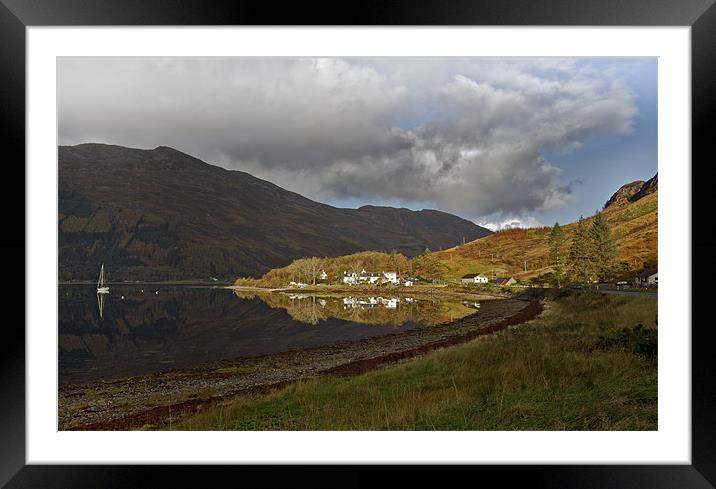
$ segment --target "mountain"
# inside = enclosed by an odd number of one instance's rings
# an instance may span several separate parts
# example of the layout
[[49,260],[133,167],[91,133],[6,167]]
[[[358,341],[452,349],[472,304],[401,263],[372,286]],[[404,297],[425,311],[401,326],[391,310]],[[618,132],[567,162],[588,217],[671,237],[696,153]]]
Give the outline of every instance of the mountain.
[[490,231],[462,218],[436,210],[415,211],[385,207],[365,206],[358,209],[342,209],[319,203],[241,171],[232,171],[211,165],[174,149],[160,146],[150,151],[101,144],[83,144],[75,146],[60,146],[58,150],[59,186],[58,192],[59,280],[94,279],[103,261],[112,280],[234,279],[238,276],[258,276],[273,268],[283,266],[302,256],[338,256],[364,250],[399,251],[410,256],[423,252],[425,248],[440,249],[488,235]]
[[[433,253],[439,261],[443,276],[447,278],[458,278],[467,273],[482,273],[488,276],[513,276],[520,279],[529,279],[550,272],[548,238],[550,227],[505,230],[463,245]],[[633,182],[622,187],[610,198],[602,212],[610,225],[618,250],[619,274],[625,278],[633,276],[633,272],[658,264],[658,185],[656,176],[645,182]],[[562,225],[567,238],[566,247],[570,246],[575,224]],[[591,218],[586,218],[587,225],[591,225]]]

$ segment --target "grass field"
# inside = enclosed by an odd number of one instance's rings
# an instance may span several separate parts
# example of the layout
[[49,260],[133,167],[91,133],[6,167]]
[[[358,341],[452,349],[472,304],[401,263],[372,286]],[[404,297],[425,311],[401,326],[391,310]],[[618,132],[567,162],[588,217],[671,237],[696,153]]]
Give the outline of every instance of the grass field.
[[487,337],[353,377],[325,377],[298,384],[267,394],[236,399],[231,403],[210,409],[170,428],[189,430],[657,430],[656,300],[652,298],[599,295],[587,292],[566,292],[550,301],[541,317],[527,324]]

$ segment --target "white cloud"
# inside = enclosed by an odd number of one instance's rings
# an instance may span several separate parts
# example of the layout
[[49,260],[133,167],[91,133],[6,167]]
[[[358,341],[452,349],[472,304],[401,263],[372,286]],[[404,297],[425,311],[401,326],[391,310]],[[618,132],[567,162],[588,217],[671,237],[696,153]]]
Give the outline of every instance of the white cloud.
[[543,224],[535,218],[531,216],[522,216],[518,217],[510,217],[500,221],[478,220],[477,224],[483,227],[485,227],[493,231],[496,231],[508,229],[543,227]]

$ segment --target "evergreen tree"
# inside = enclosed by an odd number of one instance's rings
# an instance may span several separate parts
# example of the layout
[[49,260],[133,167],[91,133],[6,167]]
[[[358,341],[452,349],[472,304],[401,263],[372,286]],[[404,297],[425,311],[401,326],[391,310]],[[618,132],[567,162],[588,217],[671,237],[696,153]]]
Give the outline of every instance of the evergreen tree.
[[549,235],[550,257],[551,263],[553,270],[554,281],[556,282],[557,287],[560,287],[565,274],[566,258],[564,249],[565,239],[565,233],[557,221],[553,227]]
[[587,227],[581,215],[577,224],[569,254],[570,268],[570,274],[575,281],[583,283],[588,283],[593,273],[593,242],[590,235],[590,231]]
[[612,279],[616,268],[617,248],[612,236],[609,224],[600,211],[595,217],[590,230],[590,234],[593,250],[593,257],[594,271],[597,277],[601,281],[607,281]]

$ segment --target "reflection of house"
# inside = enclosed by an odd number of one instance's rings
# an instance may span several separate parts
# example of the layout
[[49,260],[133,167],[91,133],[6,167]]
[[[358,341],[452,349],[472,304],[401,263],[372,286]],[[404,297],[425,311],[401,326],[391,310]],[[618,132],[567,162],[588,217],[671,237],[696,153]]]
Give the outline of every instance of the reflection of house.
[[379,297],[370,297],[365,299],[361,299],[352,297],[343,298],[344,309],[353,308],[367,308],[384,307],[390,309],[396,309],[400,301],[398,298],[390,298],[390,299]]
[[514,278],[510,277],[496,277],[494,278],[489,280],[492,284],[500,286],[508,286],[516,284],[516,280]]
[[653,268],[646,269],[636,275],[635,280],[635,286],[640,287],[647,287],[658,286],[658,269],[655,267]]
[[474,309],[478,309],[480,308],[480,304],[479,302],[463,301],[463,305]]
[[367,272],[364,268],[359,274],[354,272],[344,272],[343,279],[343,283],[351,285],[364,283],[369,284],[388,283],[399,284],[400,282],[396,272]]
[[487,283],[488,281],[487,277],[481,274],[465,274],[461,279],[462,284],[476,284]]

